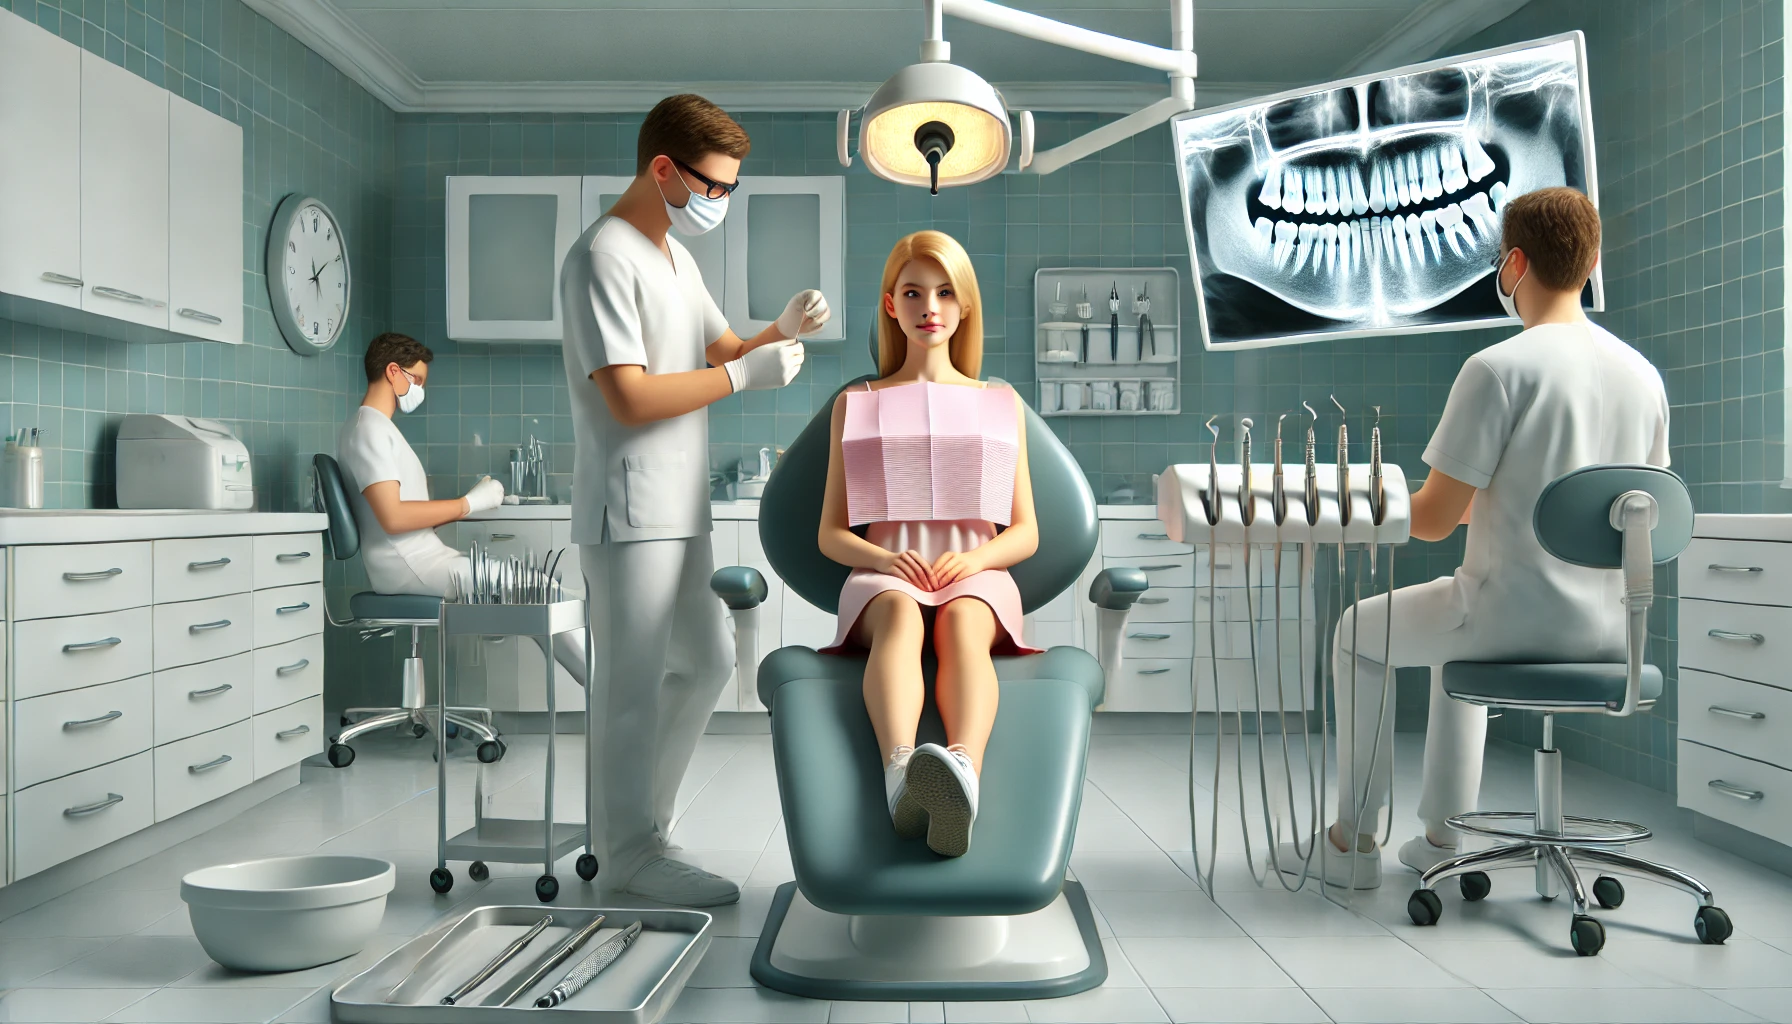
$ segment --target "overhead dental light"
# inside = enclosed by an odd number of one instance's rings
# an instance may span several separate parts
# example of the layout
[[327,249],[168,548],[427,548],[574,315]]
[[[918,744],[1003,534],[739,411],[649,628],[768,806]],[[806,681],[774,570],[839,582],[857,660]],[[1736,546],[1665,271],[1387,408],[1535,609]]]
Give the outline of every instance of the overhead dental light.
[[[1021,142],[1018,169],[1047,174],[1194,107],[1193,0],[1170,0],[1173,47],[1166,49],[1074,26],[983,0],[923,0],[928,26],[919,61],[900,70],[879,88],[860,112],[859,152],[870,169],[880,177],[903,184],[927,185],[936,196],[940,187],[973,184],[1000,173],[1008,164],[1013,140],[1007,107],[999,92],[976,73],[950,62],[950,45],[943,36],[945,14],[1038,40],[1167,72],[1172,93],[1164,99],[1055,148],[1034,154],[1032,113],[1020,112]],[[841,110],[838,120],[838,156],[843,166],[851,163],[848,147],[852,110]]]

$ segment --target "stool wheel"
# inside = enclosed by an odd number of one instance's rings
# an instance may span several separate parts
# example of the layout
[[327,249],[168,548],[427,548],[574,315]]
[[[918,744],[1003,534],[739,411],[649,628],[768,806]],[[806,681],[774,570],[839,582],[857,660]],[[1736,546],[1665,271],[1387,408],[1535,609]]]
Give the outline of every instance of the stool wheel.
[[327,751],[327,759],[334,768],[345,768],[352,764],[355,758],[355,752],[350,746],[332,741]]
[[1600,906],[1606,909],[1617,909],[1623,904],[1626,893],[1621,880],[1611,876],[1600,876],[1595,881],[1592,888],[1593,894]]
[[427,733],[427,727],[421,723],[412,723],[410,728],[411,734],[415,739],[422,739]]
[[503,755],[503,747],[495,741],[483,741],[476,747],[476,757],[482,764],[490,764],[499,760]]
[[586,881],[591,881],[597,873],[599,866],[597,858],[592,854],[588,852],[579,856],[575,863],[575,869],[580,878]]
[[458,723],[451,721],[446,724],[445,731],[448,739],[452,740],[458,737],[460,730]]
[[1726,912],[1715,906],[1699,907],[1696,913],[1694,924],[1695,933],[1702,943],[1713,945],[1723,944],[1733,933],[1733,925]]
[[446,867],[437,867],[430,872],[429,881],[432,889],[439,894],[444,894],[450,891],[453,885],[453,875]]
[[345,728],[351,724],[351,718],[346,714],[339,715],[339,726]]
[[489,869],[486,863],[482,861],[473,861],[469,866],[468,872],[471,879],[476,882],[485,882],[489,877]]
[[1470,871],[1459,876],[1459,887],[1464,901],[1475,902],[1484,899],[1491,891],[1491,881],[1487,873],[1480,871]]
[[544,874],[535,882],[535,893],[539,901],[545,903],[553,901],[557,897],[559,890],[559,885],[556,878],[550,874]]
[[1597,920],[1589,916],[1575,914],[1571,927],[1571,945],[1579,956],[1592,956],[1599,953],[1605,942],[1605,931],[1603,925]]
[[1433,926],[1441,918],[1442,906],[1440,897],[1432,890],[1420,888],[1411,894],[1407,906],[1409,916],[1416,926]]

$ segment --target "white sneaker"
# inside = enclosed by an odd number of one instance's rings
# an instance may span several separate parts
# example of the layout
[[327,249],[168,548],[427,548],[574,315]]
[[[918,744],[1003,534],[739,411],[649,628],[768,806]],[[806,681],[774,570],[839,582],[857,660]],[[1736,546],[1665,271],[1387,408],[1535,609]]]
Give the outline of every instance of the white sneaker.
[[[1320,848],[1314,852],[1309,844],[1306,849],[1313,855],[1304,868],[1310,876],[1324,879],[1326,885],[1362,890],[1378,889],[1381,879],[1381,852],[1379,847],[1361,848],[1355,856],[1339,850],[1324,831],[1312,837]],[[1277,862],[1282,873],[1297,876],[1303,871],[1303,860],[1291,839],[1281,843],[1277,851]]]
[[1398,858],[1401,863],[1422,875],[1432,867],[1444,860],[1458,855],[1460,847],[1440,847],[1431,842],[1428,836],[1423,833],[1407,841],[1398,851]]
[[978,806],[979,781],[968,755],[958,750],[949,750],[930,743],[919,746],[910,760],[905,774],[907,791],[928,817],[926,834],[928,847],[942,856],[957,857],[967,853]]
[[885,766],[884,775],[887,807],[896,832],[903,839],[915,839],[925,835],[928,827],[928,814],[910,794],[908,790],[906,764]]
[[657,902],[693,908],[711,907],[737,903],[740,897],[739,888],[732,881],[682,862],[660,856],[648,862],[622,888],[623,892]]

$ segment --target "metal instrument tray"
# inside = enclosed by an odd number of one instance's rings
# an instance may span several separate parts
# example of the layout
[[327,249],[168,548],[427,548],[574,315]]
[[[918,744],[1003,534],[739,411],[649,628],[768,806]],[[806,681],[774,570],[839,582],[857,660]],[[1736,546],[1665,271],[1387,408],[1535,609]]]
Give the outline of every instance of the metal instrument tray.
[[[332,1020],[341,1024],[505,1024],[537,1018],[544,1012],[592,1024],[655,1024],[666,1016],[709,946],[712,928],[711,915],[697,911],[620,908],[577,908],[536,906],[487,906],[442,923],[411,940],[341,986],[332,995]],[[641,936],[623,956],[568,1001],[547,1011],[533,1008],[535,998],[547,992],[590,951],[637,919],[645,926]],[[603,927],[579,951],[506,1008],[477,1005],[509,985],[515,977],[597,914],[608,915]],[[440,1000],[546,915],[555,919],[526,950],[455,1005],[441,1005]]]

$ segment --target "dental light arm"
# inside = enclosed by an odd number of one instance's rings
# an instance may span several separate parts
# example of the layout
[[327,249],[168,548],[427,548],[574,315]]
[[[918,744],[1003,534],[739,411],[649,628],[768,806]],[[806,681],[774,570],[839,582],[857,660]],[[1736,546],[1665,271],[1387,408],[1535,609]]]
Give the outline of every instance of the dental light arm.
[[756,687],[758,661],[759,612],[770,591],[762,574],[754,568],[743,566],[726,566],[715,571],[710,582],[711,589],[728,607],[735,626],[737,675],[739,686]]
[[1103,569],[1091,583],[1089,598],[1098,608],[1098,657],[1105,676],[1110,684],[1117,679],[1123,665],[1123,635],[1127,619],[1134,604],[1148,587],[1147,577],[1141,569],[1128,567]]
[[1606,714],[1614,716],[1627,716],[1634,713],[1640,701],[1642,671],[1645,663],[1647,636],[1647,617],[1654,597],[1651,531],[1660,521],[1659,507],[1653,496],[1643,490],[1625,492],[1613,504],[1610,515],[1611,525],[1622,533],[1621,562],[1624,579],[1624,603],[1627,612],[1626,688],[1622,705],[1618,708],[1606,707]]

